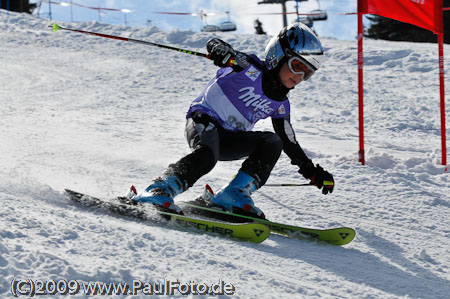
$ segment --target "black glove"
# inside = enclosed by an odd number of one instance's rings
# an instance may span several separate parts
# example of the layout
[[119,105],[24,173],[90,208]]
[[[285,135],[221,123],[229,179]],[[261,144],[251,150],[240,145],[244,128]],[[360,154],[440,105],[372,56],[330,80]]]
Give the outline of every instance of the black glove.
[[236,51],[227,43],[217,38],[213,38],[208,41],[206,46],[208,53],[209,58],[214,61],[214,65],[221,67],[229,66],[230,59],[236,57]]
[[318,164],[315,167],[312,161],[308,161],[308,162],[301,166],[300,170],[298,172],[303,175],[307,179],[311,179],[310,184],[315,186],[320,189],[322,189],[322,193],[325,195],[333,192],[334,184],[334,180],[332,174],[326,171]]

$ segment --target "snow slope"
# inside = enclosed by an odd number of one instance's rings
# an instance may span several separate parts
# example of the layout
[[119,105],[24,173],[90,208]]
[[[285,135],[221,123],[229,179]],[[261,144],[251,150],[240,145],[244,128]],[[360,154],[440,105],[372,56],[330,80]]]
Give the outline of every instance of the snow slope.
[[[357,229],[357,237],[350,245],[339,247],[314,242],[294,240],[275,235],[258,245],[180,230],[89,210],[68,202],[62,194],[65,187],[105,198],[124,193],[132,183],[140,190],[169,165],[190,151],[184,138],[184,116],[189,104],[217,69],[209,60],[153,47],[49,29],[49,22],[29,16],[1,11],[0,16],[0,224],[0,297],[11,298],[10,285],[13,279],[70,280],[108,282],[158,282],[166,279],[180,282],[215,283],[221,280],[234,284],[236,298],[447,298],[450,291],[450,179],[440,162],[439,88],[436,45],[365,40],[365,81],[366,167],[357,162],[358,136],[356,43],[323,38],[327,58],[323,67],[309,82],[304,82],[291,93],[292,117],[298,140],[312,159],[334,174],[336,185],[334,194],[323,196],[315,187],[283,188],[264,187],[254,194],[254,200],[271,220],[321,228],[345,225]],[[213,35],[186,31],[162,31],[157,28],[142,29],[91,23],[60,25],[141,39],[204,52],[205,42]],[[218,190],[237,171],[241,162],[218,162],[215,169],[177,199],[188,200],[200,193],[205,182]],[[216,34],[239,50],[262,55],[268,36]],[[305,182],[283,153],[270,178],[270,183]],[[445,65],[450,68],[450,50],[445,44]],[[256,129],[271,129],[270,121],[263,121]],[[447,79],[447,99],[450,86]],[[79,292],[78,298],[88,297]]]

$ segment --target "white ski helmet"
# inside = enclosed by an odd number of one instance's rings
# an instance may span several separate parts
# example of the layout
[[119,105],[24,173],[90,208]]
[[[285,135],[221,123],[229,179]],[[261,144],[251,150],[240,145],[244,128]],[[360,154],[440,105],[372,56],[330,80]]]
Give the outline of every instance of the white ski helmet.
[[293,23],[293,24],[283,28],[278,35],[273,37],[266,46],[265,53],[265,64],[268,70],[273,70],[278,68],[276,67],[281,67],[280,61],[285,61],[294,56],[299,57],[316,71],[320,68],[323,58],[323,48],[321,43],[317,37],[309,27],[301,23]]

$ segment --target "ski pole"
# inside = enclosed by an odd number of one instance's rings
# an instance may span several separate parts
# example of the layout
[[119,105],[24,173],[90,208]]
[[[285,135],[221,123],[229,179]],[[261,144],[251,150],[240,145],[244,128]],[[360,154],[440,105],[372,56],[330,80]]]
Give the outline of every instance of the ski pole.
[[[314,186],[313,184],[307,183],[298,184],[296,183],[281,183],[279,184],[266,184],[263,186],[274,187],[291,187],[308,186]],[[324,181],[323,185],[326,186],[332,186],[335,184],[331,181]]]
[[62,27],[55,23],[55,24],[47,26],[54,29],[52,31],[64,30],[81,33],[91,35],[107,38],[130,42],[136,43],[153,46],[165,49],[172,50],[180,52],[197,56],[204,57],[209,59],[209,55],[202,53],[190,50],[183,49],[165,45],[155,43],[146,41],[129,38],[99,33],[81,30]]

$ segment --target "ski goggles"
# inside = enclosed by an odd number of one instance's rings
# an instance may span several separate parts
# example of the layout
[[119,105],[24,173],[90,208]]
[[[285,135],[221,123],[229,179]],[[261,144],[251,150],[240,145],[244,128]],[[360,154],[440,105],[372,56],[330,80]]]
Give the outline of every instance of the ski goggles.
[[304,81],[308,80],[314,73],[316,71],[300,58],[296,56],[294,56],[288,59],[288,66],[290,70],[293,74],[299,75],[299,74],[303,75],[303,79]]

